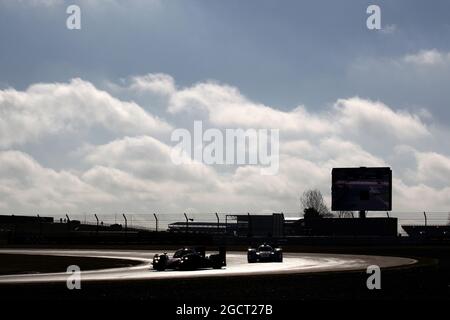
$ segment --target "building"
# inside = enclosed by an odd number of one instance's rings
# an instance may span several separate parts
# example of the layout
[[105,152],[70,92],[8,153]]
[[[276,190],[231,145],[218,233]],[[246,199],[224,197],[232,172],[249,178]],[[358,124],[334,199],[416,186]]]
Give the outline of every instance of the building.
[[210,233],[208,234],[217,233],[226,233],[227,229],[227,223],[201,222],[176,222],[168,225],[168,232],[178,232],[201,233]]
[[168,225],[168,232],[174,232],[203,233],[216,234],[226,234],[241,237],[284,237],[284,214],[275,213],[271,215],[226,215],[226,223],[210,222],[192,222],[188,221],[184,222],[176,222]]
[[398,228],[398,223],[397,218],[381,218],[376,217],[363,219],[357,218],[328,218],[306,219],[300,218],[296,221],[290,221],[286,225],[286,235],[305,236],[339,236],[343,237],[347,236],[372,237],[397,237]]
[[423,239],[450,240],[450,225],[402,225],[402,227],[405,231],[411,238],[418,239]]
[[284,237],[284,215],[281,213],[274,213],[271,215],[227,215],[227,221],[232,220],[236,220],[236,230],[237,236],[260,237]]
[[239,237],[248,237],[279,238],[293,236],[317,236],[340,237],[396,237],[398,232],[397,227],[397,218],[368,218],[364,219],[354,218],[327,218],[305,219],[302,217],[287,217],[286,219],[282,213],[274,213],[270,215],[226,215],[226,223],[204,222],[176,222],[168,225],[168,230],[172,232],[182,232],[233,235]]

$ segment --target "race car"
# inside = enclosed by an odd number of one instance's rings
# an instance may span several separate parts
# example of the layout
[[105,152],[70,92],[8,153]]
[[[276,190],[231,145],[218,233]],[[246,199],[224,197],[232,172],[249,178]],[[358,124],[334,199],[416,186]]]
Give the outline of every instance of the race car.
[[263,244],[256,248],[249,248],[247,253],[248,263],[263,262],[282,262],[283,260],[283,253],[281,248],[277,247],[273,247],[267,244]]
[[153,269],[159,271],[163,271],[167,269],[176,270],[192,270],[208,268],[220,269],[226,265],[226,252],[225,248],[219,248],[219,253],[206,256],[204,248],[191,248],[185,247],[176,251],[171,258],[167,253],[157,254],[153,257]]

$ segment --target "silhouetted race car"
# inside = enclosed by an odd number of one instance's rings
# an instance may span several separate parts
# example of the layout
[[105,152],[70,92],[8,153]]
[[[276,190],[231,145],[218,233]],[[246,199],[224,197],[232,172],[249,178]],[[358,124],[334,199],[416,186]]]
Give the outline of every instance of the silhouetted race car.
[[206,257],[204,248],[184,248],[177,250],[171,258],[167,253],[157,254],[153,257],[153,269],[160,271],[163,271],[167,269],[178,270],[191,270],[209,268],[219,269],[226,266],[226,249],[221,247],[218,254],[212,254]]
[[248,263],[263,262],[282,262],[283,260],[283,253],[281,248],[277,247],[275,248],[267,244],[263,244],[256,248],[249,248],[247,253]]

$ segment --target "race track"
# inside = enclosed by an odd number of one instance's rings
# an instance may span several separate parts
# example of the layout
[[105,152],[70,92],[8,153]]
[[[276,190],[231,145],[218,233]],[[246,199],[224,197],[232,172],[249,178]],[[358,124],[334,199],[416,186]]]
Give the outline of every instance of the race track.
[[[166,279],[181,278],[234,276],[271,274],[329,272],[357,270],[364,270],[371,265],[376,265],[382,268],[386,268],[412,265],[418,261],[408,258],[356,255],[321,254],[303,253],[284,253],[284,263],[263,263],[247,264],[246,252],[227,252],[227,267],[220,270],[170,271],[159,272],[152,270],[151,262],[154,254],[162,252],[151,251],[93,250],[0,250],[0,254],[44,255],[49,256],[83,257],[119,259],[136,261],[140,264],[128,267],[86,271],[82,271],[81,277],[82,281],[108,281]],[[35,283],[66,282],[69,274],[63,273],[40,273],[36,274],[6,275],[0,277],[0,284],[13,283]]]

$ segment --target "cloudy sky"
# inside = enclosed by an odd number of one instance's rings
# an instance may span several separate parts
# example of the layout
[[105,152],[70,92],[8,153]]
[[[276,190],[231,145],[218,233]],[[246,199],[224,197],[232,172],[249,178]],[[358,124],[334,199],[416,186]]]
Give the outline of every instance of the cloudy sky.
[[[310,188],[321,189],[329,205],[331,168],[349,166],[392,166],[394,178],[394,211],[448,211],[450,207],[450,26],[448,1],[376,1],[381,8],[381,30],[368,30],[366,25],[368,1],[166,0],[105,0],[91,1],[35,0],[0,0],[0,213],[123,212],[299,212],[299,194]],[[276,176],[262,176],[258,166],[209,166],[196,162],[175,166],[171,160],[171,134],[175,128],[192,129],[194,120],[202,120],[206,127],[223,130],[233,128],[280,129],[280,169]],[[66,8],[71,3],[81,7],[81,30],[68,30]]]

